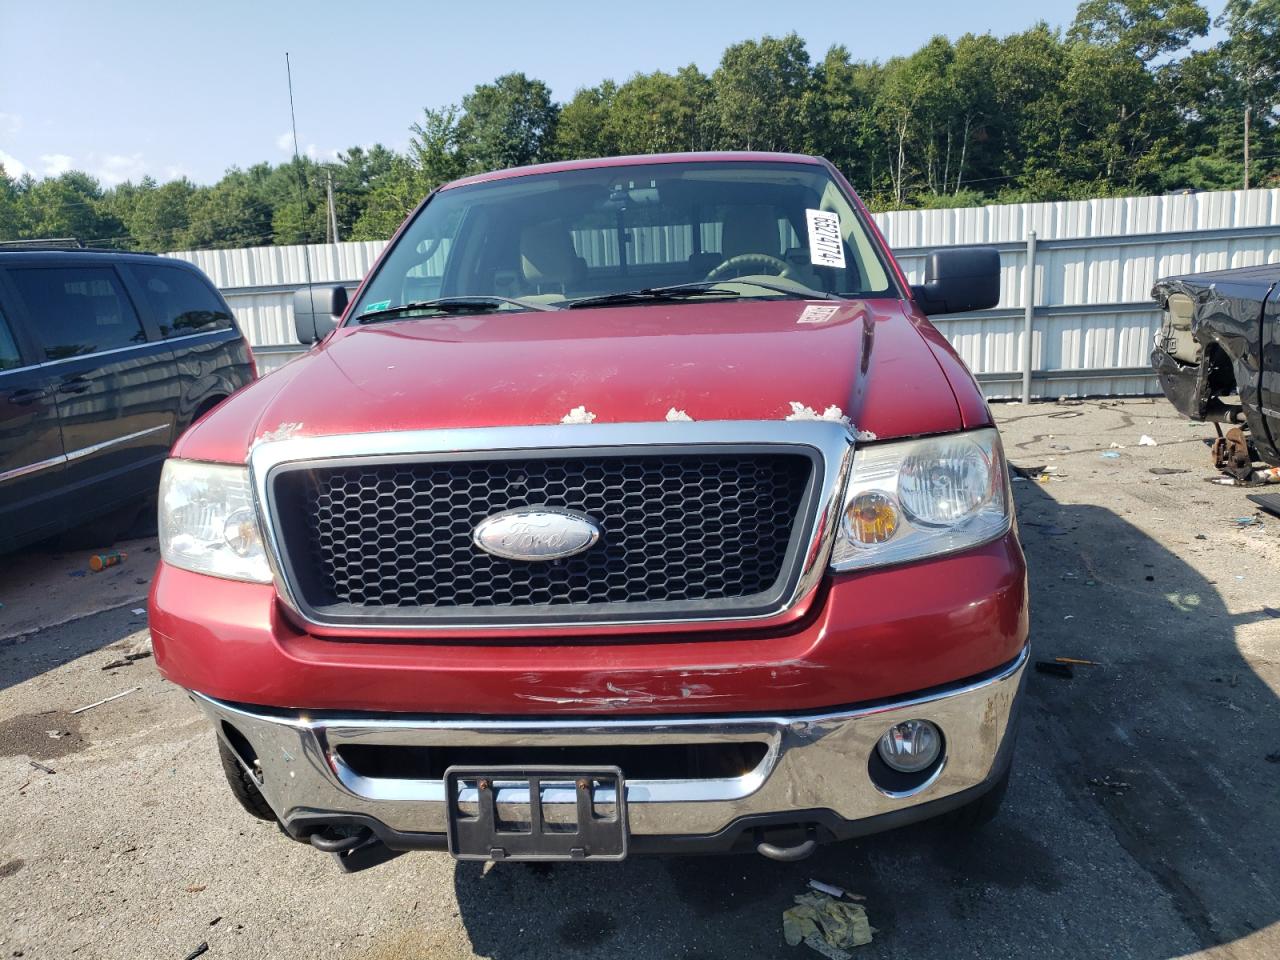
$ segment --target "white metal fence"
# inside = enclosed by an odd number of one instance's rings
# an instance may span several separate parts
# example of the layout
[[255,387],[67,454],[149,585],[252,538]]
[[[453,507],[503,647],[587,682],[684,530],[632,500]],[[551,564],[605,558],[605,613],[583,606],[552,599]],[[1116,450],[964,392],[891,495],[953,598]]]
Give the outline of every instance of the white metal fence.
[[[1149,289],[1158,277],[1280,261],[1280,189],[883,213],[874,217],[909,277],[918,281],[928,250],[950,245],[993,244],[1002,252],[1002,298],[994,311],[933,318],[993,398],[1072,395],[1129,395],[1159,392],[1148,366],[1148,353],[1159,318]],[[255,349],[265,371],[298,353],[289,306],[292,292],[307,281],[304,256],[309,257],[312,282],[358,284],[386,242],[353,242],[337,244],[173,253],[200,266],[223,291]]]

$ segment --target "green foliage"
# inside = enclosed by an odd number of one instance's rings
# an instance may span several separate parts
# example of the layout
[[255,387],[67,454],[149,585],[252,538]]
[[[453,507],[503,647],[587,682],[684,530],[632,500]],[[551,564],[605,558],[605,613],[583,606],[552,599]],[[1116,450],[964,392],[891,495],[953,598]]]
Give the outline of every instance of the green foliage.
[[958,206],[990,202],[1038,201],[1241,186],[1247,110],[1251,184],[1280,183],[1280,0],[1227,0],[1215,22],[1222,34],[1210,48],[1190,51],[1187,44],[1208,34],[1209,16],[1200,0],[1083,0],[1066,34],[1044,23],[1007,36],[935,37],[915,52],[883,62],[855,61],[844,46],[834,45],[816,62],[796,33],[730,45],[709,76],[691,64],[672,72],[638,73],[619,84],[606,79],[557,105],[544,82],[514,71],[474,88],[459,104],[423,110],[404,153],[354,146],[329,163],[306,159],[230,170],[213,186],[145,180],[108,189],[79,171],[39,181],[0,174],[0,239],[74,235],[88,242],[158,250],[325,241],[329,233],[325,184],[331,180],[341,239],[386,239],[432,189],[469,173],[554,159],[715,149],[807,152],[825,156],[844,172],[873,209]]

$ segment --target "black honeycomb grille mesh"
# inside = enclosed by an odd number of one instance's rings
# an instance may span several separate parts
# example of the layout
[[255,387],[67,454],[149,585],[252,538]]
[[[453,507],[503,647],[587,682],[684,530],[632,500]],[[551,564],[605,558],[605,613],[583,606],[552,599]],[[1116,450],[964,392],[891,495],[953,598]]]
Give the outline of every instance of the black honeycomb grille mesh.
[[[792,534],[813,466],[803,454],[739,453],[547,459],[502,459],[320,468],[289,472],[277,479],[277,501],[306,519],[289,545],[295,571],[302,565],[303,592],[311,606],[476,608],[727,600],[769,592],[783,575]],[[488,516],[516,507],[545,505],[582,511],[602,528],[601,540],[585,553],[552,562],[511,561],[488,554],[472,544],[473,528]]]

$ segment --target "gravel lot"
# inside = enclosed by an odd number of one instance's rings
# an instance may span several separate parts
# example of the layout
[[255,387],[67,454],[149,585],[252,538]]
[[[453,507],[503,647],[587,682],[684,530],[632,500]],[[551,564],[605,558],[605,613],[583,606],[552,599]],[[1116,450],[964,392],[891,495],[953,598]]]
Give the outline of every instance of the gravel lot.
[[[1068,680],[1032,674],[1012,787],[1001,818],[968,840],[922,826],[825,849],[806,862],[786,866],[755,857],[630,860],[620,865],[458,865],[443,855],[416,853],[357,876],[239,811],[221,779],[212,732],[182,692],[161,681],[149,659],[106,671],[102,666],[146,645],[146,623],[133,602],[31,632],[29,603],[42,603],[44,624],[73,614],[86,580],[67,576],[68,560],[26,555],[0,560],[0,869],[0,957],[183,958],[206,942],[210,958],[646,957],[697,960],[817,956],[783,943],[779,915],[812,876],[862,893],[878,935],[859,957],[1276,957],[1280,948],[1280,518],[1241,528],[1234,519],[1255,514],[1241,490],[1208,484],[1207,427],[1181,422],[1163,400],[998,407],[1011,462],[1024,468],[1055,467],[1050,480],[1015,484],[1031,568],[1034,654],[1099,660]],[[142,590],[155,556],[134,543],[119,589]],[[68,711],[135,687],[130,695],[76,715]],[[1141,433],[1156,438],[1157,447],[1137,446]]]

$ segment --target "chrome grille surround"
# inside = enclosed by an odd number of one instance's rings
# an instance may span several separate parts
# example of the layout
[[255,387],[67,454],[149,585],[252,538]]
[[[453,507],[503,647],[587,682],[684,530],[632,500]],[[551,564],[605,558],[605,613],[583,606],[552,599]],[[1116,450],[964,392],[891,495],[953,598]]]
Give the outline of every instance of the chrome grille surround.
[[[853,437],[847,425],[838,421],[726,421],[559,425],[410,431],[289,438],[254,444],[248,460],[258,515],[266,537],[277,593],[284,604],[306,624],[354,633],[364,630],[397,633],[464,632],[478,628],[564,631],[575,626],[638,626],[679,623],[708,624],[765,620],[783,614],[815,589],[827,565],[853,449]],[[658,446],[694,454],[711,454],[743,447],[779,453],[804,453],[812,458],[816,475],[806,517],[799,518],[807,535],[798,550],[798,571],[771,609],[724,617],[673,615],[664,618],[659,610],[642,617],[628,610],[585,623],[573,614],[573,606],[562,607],[560,617],[522,617],[517,607],[504,619],[478,623],[446,621],[430,616],[409,616],[391,620],[373,617],[330,617],[307,606],[291,578],[280,524],[273,515],[272,485],[278,470],[304,468],[308,463],[379,462],[391,464],[412,458],[516,454],[532,458],[549,451],[594,456],[606,450],[617,455],[648,453]]]

